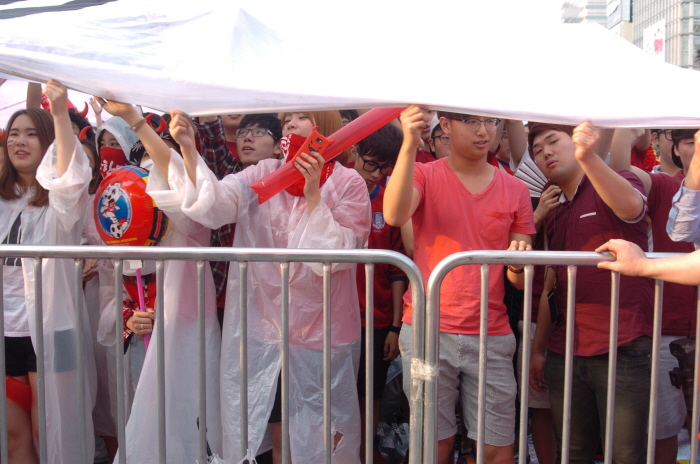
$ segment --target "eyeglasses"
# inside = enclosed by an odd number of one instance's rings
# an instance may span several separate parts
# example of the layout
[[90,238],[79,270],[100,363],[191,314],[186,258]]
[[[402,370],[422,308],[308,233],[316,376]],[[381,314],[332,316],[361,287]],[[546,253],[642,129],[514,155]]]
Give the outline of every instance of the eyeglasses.
[[668,141],[673,141],[672,136],[672,129],[667,129],[663,130],[659,130],[658,133],[659,135],[663,135],[666,139]]
[[262,137],[268,134],[273,135],[269,129],[255,128],[250,128],[246,129],[238,129],[235,133],[236,137],[240,138],[245,137],[248,133],[252,133],[252,137]]
[[440,142],[444,145],[449,145],[450,143],[450,141],[449,136],[445,135],[435,137],[435,139],[440,140]]
[[387,175],[393,166],[389,165],[379,166],[376,162],[371,160],[366,160],[363,156],[359,156],[363,163],[363,169],[368,172],[374,172],[380,170],[381,175]]
[[467,118],[465,119],[457,119],[465,124],[468,129],[472,131],[477,131],[483,123],[487,131],[495,131],[501,120],[497,118],[491,118],[483,120],[476,118]]

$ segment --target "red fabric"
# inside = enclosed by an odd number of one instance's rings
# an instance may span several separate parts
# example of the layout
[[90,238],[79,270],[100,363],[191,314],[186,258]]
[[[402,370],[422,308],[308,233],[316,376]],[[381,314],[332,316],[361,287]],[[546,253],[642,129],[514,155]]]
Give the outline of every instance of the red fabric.
[[[374,266],[374,329],[389,327],[393,322],[392,282],[400,280],[406,281],[406,275],[397,267],[377,262]],[[380,249],[396,251],[400,253],[404,253],[401,237],[400,228],[386,224],[383,214],[383,202],[384,188],[377,184],[375,190],[370,196],[372,212],[372,221],[369,238],[368,249]],[[365,327],[366,288],[365,275],[365,265],[359,263],[356,276],[359,299],[362,326]]]
[[633,147],[631,155],[631,165],[643,170],[647,172],[651,172],[652,168],[660,163],[656,157],[656,154],[651,143],[646,150],[642,151],[638,150],[634,147]]
[[239,159],[237,148],[237,144],[236,142],[232,142],[226,141],[226,145],[230,151],[231,157],[237,162],[241,161]]
[[428,151],[418,148],[417,150],[415,162],[418,163],[428,163],[436,161],[437,159]]
[[113,170],[126,165],[130,165],[123,150],[111,147],[102,147],[100,150],[100,172],[103,178],[107,176]]
[[29,412],[31,411],[32,397],[31,387],[29,384],[25,384],[9,376],[6,376],[6,397],[14,402],[24,410]]
[[[643,219],[635,223],[623,222],[602,200],[588,179],[584,176],[572,200],[561,203],[547,221],[547,234],[550,251],[593,251],[599,246],[614,238],[630,241],[647,251],[648,247],[647,222]],[[593,356],[608,353],[610,320],[611,282],[610,272],[593,266],[579,266],[577,272],[574,341],[574,354],[580,356]],[[644,335],[652,336],[653,287],[649,278],[620,276],[620,285],[618,346]],[[563,355],[565,351],[565,337],[567,286],[567,266],[554,266],[557,276],[556,293],[558,308],[562,316],[561,321],[554,329],[549,340],[549,349]],[[645,192],[643,184],[635,175],[628,171],[617,171],[641,193]]]
[[[421,200],[412,218],[414,230],[414,259],[424,278],[428,278],[435,266],[444,258],[456,252],[472,250],[504,250],[509,247],[510,233],[535,234],[533,215],[528,189],[521,181],[496,169],[493,180],[483,191],[476,194],[469,192],[448,165],[447,157],[431,163],[415,165],[414,186],[419,192]],[[480,292],[480,266],[461,266],[450,272],[443,282],[441,289],[440,330],[448,333],[479,334]],[[504,275],[502,266],[492,266],[489,281],[489,316],[488,335],[500,335],[512,333],[504,303]],[[411,323],[412,317],[411,299],[409,290],[404,296],[404,322]]]
[[[652,184],[648,199],[649,215],[651,219],[651,223],[654,252],[689,253],[694,251],[694,245],[687,242],[675,242],[670,239],[666,231],[666,227],[673,197],[680,188],[684,176],[681,170],[674,176],[669,176],[661,173],[657,174],[650,173]],[[697,286],[681,285],[665,281],[663,295],[662,335],[688,336],[695,333],[695,327],[697,315]]]

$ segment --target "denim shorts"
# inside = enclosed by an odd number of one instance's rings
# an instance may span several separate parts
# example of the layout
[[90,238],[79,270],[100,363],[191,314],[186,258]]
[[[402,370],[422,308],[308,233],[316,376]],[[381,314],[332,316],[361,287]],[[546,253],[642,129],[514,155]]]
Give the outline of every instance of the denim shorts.
[[[651,381],[651,337],[643,336],[617,347],[617,360],[612,459],[618,463],[644,463],[646,459],[646,443]],[[608,353],[595,356],[573,356],[573,369],[571,412],[570,463],[590,464],[595,454],[599,439],[605,436],[605,422],[607,402]],[[549,351],[546,358],[545,379],[549,388],[553,421],[559,456],[561,449],[565,371],[565,359],[563,355]]]

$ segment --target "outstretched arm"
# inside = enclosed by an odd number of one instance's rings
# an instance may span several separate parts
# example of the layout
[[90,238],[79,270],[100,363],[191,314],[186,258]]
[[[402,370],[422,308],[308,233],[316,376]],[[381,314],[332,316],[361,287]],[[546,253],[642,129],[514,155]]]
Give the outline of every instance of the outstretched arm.
[[651,189],[651,178],[649,174],[643,170],[631,165],[631,154],[632,148],[638,144],[640,140],[649,140],[645,137],[646,131],[643,129],[617,128],[614,134],[610,151],[610,167],[615,170],[626,170],[630,171],[640,178],[648,195]]
[[645,207],[644,200],[638,191],[624,178],[611,169],[596,153],[596,146],[601,137],[600,132],[591,122],[585,122],[574,128],[572,139],[576,147],[575,156],[600,197],[615,213],[618,217],[624,220],[633,220],[641,216]]
[[636,244],[620,239],[613,239],[594,250],[599,253],[607,251],[617,259],[613,262],[602,262],[597,264],[599,268],[606,269],[630,276],[640,276],[688,285],[700,285],[700,250],[691,253],[676,257],[653,259],[647,258],[645,254]]
[[402,226],[408,221],[415,211],[420,201],[420,193],[413,187],[415,158],[417,149],[421,140],[420,133],[426,122],[427,116],[423,109],[413,104],[402,112],[400,118],[404,138],[391,178],[386,188],[384,199],[384,215],[386,222],[390,225],[398,227]]
[[525,128],[521,120],[510,120],[510,119],[505,122],[506,126],[511,155],[512,165],[516,168],[518,167],[521,161],[522,157],[527,151],[527,137],[525,132]]
[[67,88],[59,82],[54,80],[49,80],[43,92],[49,100],[51,109],[51,114],[53,119],[56,139],[56,166],[59,177],[65,173],[69,166],[75,149],[76,138],[73,132],[67,108]]

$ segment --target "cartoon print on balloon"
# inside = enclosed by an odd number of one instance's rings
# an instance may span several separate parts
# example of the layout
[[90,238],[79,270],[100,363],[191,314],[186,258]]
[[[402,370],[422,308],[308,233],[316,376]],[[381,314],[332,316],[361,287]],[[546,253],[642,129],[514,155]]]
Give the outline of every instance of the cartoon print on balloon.
[[107,234],[118,239],[122,237],[128,228],[131,222],[131,206],[128,197],[120,188],[121,184],[119,181],[106,186],[101,195],[99,204],[100,206],[99,213],[100,225]]
[[93,213],[98,232],[103,241],[108,245],[153,246],[158,244],[168,230],[168,218],[157,206],[153,200],[146,192],[149,175],[148,171],[142,168],[134,166],[123,166],[114,170],[105,177],[98,188]]

